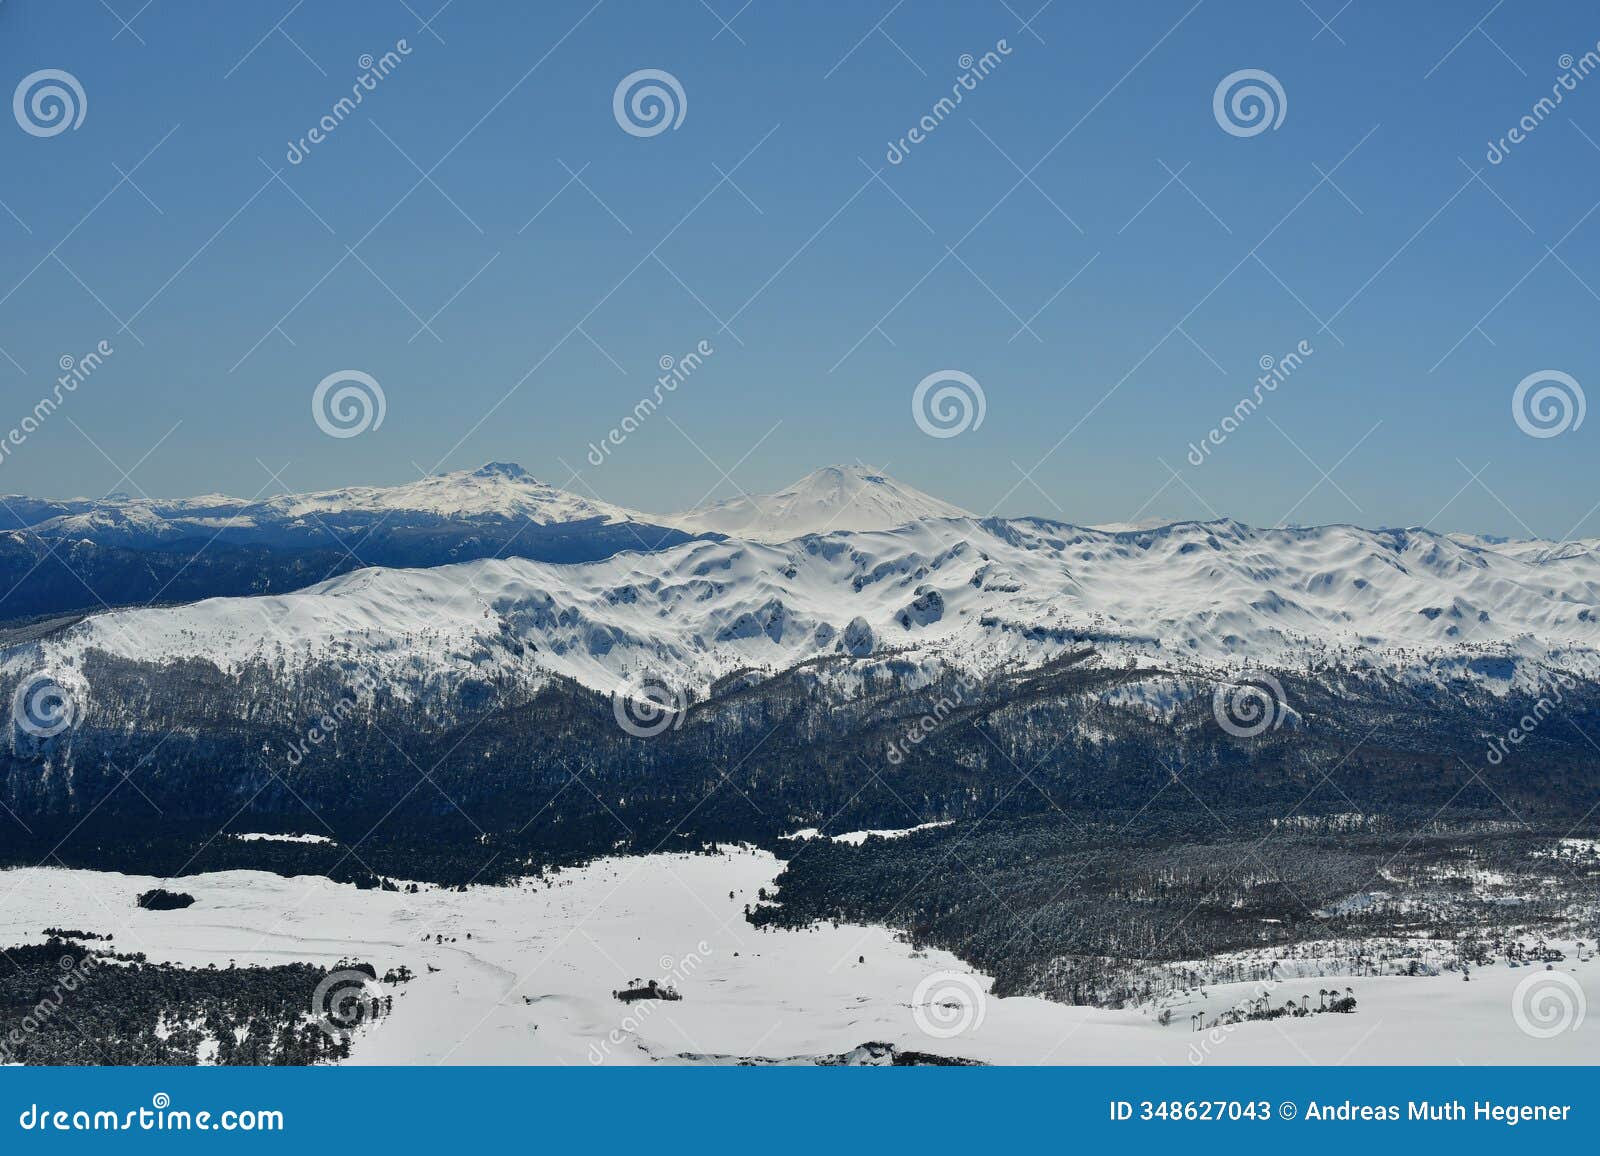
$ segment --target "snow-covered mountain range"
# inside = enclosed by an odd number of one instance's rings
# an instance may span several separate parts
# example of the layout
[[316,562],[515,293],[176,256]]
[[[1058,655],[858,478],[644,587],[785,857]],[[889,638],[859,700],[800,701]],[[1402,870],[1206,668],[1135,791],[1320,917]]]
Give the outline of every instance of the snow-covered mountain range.
[[0,621],[138,605],[189,602],[210,596],[267,594],[292,590],[365,566],[426,567],[486,557],[521,557],[558,562],[594,561],[622,550],[659,549],[693,536],[637,513],[543,483],[515,465],[492,463],[475,470],[443,474],[392,487],[360,487],[249,500],[215,495],[184,499],[111,497],[60,501],[0,496]]
[[390,487],[359,486],[304,494],[284,494],[258,500],[212,495],[179,499],[133,498],[124,495],[54,502],[10,496],[0,498],[0,512],[9,512],[10,529],[27,529],[46,538],[89,539],[99,544],[146,549],[173,542],[193,539],[286,546],[343,534],[359,534],[385,523],[396,528],[501,523],[539,527],[570,523],[615,524],[646,521],[645,516],[549,486],[514,464],[490,463],[478,469],[424,477],[418,481]]
[[[50,539],[92,541],[103,546],[150,549],[193,540],[289,547],[367,533],[496,526],[533,527],[624,525],[674,527],[691,536],[724,536],[770,542],[836,530],[879,530],[932,518],[972,517],[968,512],[866,467],[825,466],[773,495],[745,495],[674,514],[648,514],[560,489],[539,480],[515,463],[489,463],[475,470],[438,474],[392,487],[362,486],[249,500],[214,494],[168,500],[115,494],[99,499],[48,500],[14,495],[0,496],[0,529],[29,532]],[[655,548],[646,538],[638,548]]]
[[495,675],[536,680],[555,673],[607,692],[650,678],[687,694],[702,694],[719,678],[741,669],[780,670],[824,655],[989,673],[1004,666],[1031,667],[1092,647],[1098,663],[1225,677],[1245,667],[1370,669],[1403,679],[1467,679],[1496,690],[1545,682],[1553,670],[1594,671],[1600,654],[1600,555],[1578,543],[1501,543],[1422,530],[1366,530],[1351,526],[1259,529],[1226,520],[1111,532],[1038,519],[978,519],[872,471],[837,467],[819,471],[779,494],[660,520],[558,493],[510,467],[490,467],[393,491],[351,490],[278,503],[274,516],[343,518],[403,501],[447,519],[457,499],[493,516],[660,523],[731,536],[621,552],[582,564],[495,557],[425,569],[358,569],[293,593],[102,613],[8,654],[7,670],[78,668],[91,648],[147,662],[200,657],[228,670],[261,658],[294,668],[332,663],[394,682],[441,686]]

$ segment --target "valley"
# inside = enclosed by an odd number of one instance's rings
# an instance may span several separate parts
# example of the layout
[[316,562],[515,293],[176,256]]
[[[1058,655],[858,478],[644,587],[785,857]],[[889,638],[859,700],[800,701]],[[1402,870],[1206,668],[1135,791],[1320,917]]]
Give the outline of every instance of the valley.
[[[365,891],[315,878],[231,872],[185,879],[198,902],[182,912],[138,912],[130,899],[149,879],[46,868],[1,872],[0,940],[36,940],[42,925],[96,927],[114,933],[119,948],[184,967],[258,967],[305,961],[326,969],[360,957],[381,975],[406,966],[415,979],[373,986],[393,1007],[352,1034],[349,1064],[552,1063],[595,1066],[748,1060],[817,1062],[878,1042],[909,1052],[1008,1064],[1204,1064],[1579,1063],[1594,1054],[1596,1023],[1543,1040],[1520,1031],[1511,1012],[1517,987],[1534,969],[1498,963],[1475,968],[1465,984],[1457,970],[1419,976],[1386,973],[1338,978],[1357,1000],[1355,1012],[1232,1024],[1196,1031],[1196,1013],[1209,1020],[1266,994],[1275,1005],[1306,998],[1315,1009],[1322,981],[1297,966],[1266,982],[1205,983],[1126,1009],[1096,1009],[992,992],[992,980],[942,950],[916,948],[882,926],[825,923],[797,930],[756,929],[744,921],[742,907],[774,882],[781,865],[767,853],[731,848],[719,853],[602,859],[584,868],[506,887]],[[612,992],[647,976],[675,989],[680,1000],[620,1003]],[[1595,996],[1600,963],[1576,960],[1571,942],[1561,972]],[[67,1002],[95,997],[92,979]]]

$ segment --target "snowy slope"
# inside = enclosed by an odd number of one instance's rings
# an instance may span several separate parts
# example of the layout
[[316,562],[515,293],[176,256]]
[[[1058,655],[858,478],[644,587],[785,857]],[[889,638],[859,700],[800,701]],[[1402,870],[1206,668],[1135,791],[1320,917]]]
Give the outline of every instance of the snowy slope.
[[[1189,1028],[1192,1012],[1213,1016],[1267,992],[1262,983],[1213,984],[1166,1000],[1171,1022],[1159,1024],[1154,1007],[1109,1010],[991,994],[991,980],[940,949],[919,950],[885,927],[822,923],[802,930],[756,930],[742,918],[742,907],[772,885],[783,864],[765,852],[734,848],[717,855],[659,855],[598,860],[547,881],[457,891],[426,886],[418,893],[366,890],[321,879],[242,871],[186,876],[181,883],[198,901],[182,911],[139,910],[134,897],[167,879],[58,868],[28,868],[1,873],[0,943],[39,942],[43,926],[83,927],[114,933],[117,948],[188,966],[271,965],[301,960],[332,968],[353,957],[384,971],[404,965],[417,975],[409,984],[382,989],[393,998],[393,1011],[356,1035],[351,1063],[548,1063],[616,1065],[681,1062],[682,1055],[794,1057],[842,1053],[869,1041],[1004,1064],[1536,1064],[1593,1062],[1600,1022],[1593,1014],[1548,1039],[1520,1031],[1511,1008],[1532,969],[1495,964],[1474,969],[1470,984],[1457,977],[1337,976],[1359,1000],[1356,1014],[1244,1023],[1201,1034]],[[680,991],[681,1001],[622,1005],[611,994],[637,977],[656,978]],[[1558,965],[1593,1006],[1600,989],[1600,966],[1592,959]],[[1316,996],[1325,981],[1311,975],[1277,981],[1273,1002]],[[956,1001],[957,1017],[929,1014],[934,998]]]
[[774,544],[707,540],[575,565],[492,559],[422,570],[365,569],[283,596],[208,600],[180,607],[107,612],[5,657],[8,672],[78,664],[89,647],[148,661],[198,655],[228,669],[252,659],[283,657],[289,669],[334,659],[396,682],[463,679],[501,672],[533,680],[554,671],[606,692],[648,673],[681,691],[698,691],[741,667],[780,669],[819,655],[883,655],[984,673],[1011,663],[1028,667],[1092,644],[1101,661],[1215,674],[1249,662],[1292,669],[1327,661],[1419,678],[1467,677],[1498,690],[1539,679],[1544,666],[1593,673],[1600,655],[1600,564],[1592,554],[1535,563],[1422,530],[1256,529],[1234,522],[1180,523],[1149,531],[1109,533],[1038,520],[937,519],[888,530],[833,533]]
[[972,518],[970,513],[869,468],[854,466],[830,466],[814,471],[780,492],[768,495],[748,495],[660,519],[666,524],[694,534],[716,533],[752,541],[781,542],[806,535],[841,530],[862,531],[888,529],[925,519]]

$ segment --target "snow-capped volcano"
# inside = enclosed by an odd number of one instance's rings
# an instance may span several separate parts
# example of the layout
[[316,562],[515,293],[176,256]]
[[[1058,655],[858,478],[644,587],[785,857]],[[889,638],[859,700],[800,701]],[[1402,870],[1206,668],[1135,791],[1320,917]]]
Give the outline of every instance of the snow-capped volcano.
[[751,541],[782,542],[806,535],[836,531],[864,531],[888,529],[927,519],[972,518],[970,513],[898,481],[881,472],[866,467],[837,465],[820,468],[775,494],[743,496],[660,519],[692,534],[716,533]]

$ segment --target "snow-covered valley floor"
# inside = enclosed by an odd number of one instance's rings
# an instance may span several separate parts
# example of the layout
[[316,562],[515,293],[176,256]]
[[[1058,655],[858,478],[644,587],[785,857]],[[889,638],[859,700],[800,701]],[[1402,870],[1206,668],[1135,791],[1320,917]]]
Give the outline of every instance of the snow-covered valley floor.
[[[318,878],[231,871],[169,880],[47,867],[0,872],[0,946],[41,941],[47,926],[113,932],[115,949],[188,966],[363,960],[383,972],[405,965],[417,978],[391,988],[394,1011],[358,1034],[351,1062],[370,1064],[497,1063],[623,1064],[678,1061],[682,1055],[777,1058],[842,1053],[868,1041],[997,1063],[1190,1064],[1594,1063],[1600,1060],[1600,1012],[1548,1039],[1528,1035],[1513,1016],[1514,994],[1536,969],[1491,965],[1461,976],[1335,978],[1359,999],[1356,1013],[1244,1023],[1208,1034],[1191,1031],[1191,1015],[1204,1008],[1208,1018],[1259,993],[1257,984],[1214,985],[1172,1005],[1171,1022],[1163,1027],[1150,1013],[1070,1007],[1037,999],[976,996],[962,1010],[916,1007],[918,993],[985,992],[990,983],[944,951],[917,952],[883,927],[825,926],[803,931],[757,931],[742,915],[782,867],[765,851],[734,850],[719,854],[607,859],[539,881],[459,892],[425,887],[415,894],[362,890]],[[1600,996],[1600,961],[1577,962],[1569,949],[1560,983],[1587,1002]],[[150,911],[136,908],[137,894],[164,882],[196,897],[186,910]],[[621,1002],[612,995],[636,979],[671,985],[682,1000]],[[1315,1008],[1323,981],[1313,978],[1280,981],[1271,992],[1274,1004],[1308,993]],[[969,1026],[948,1039],[922,1030],[953,1019]],[[940,972],[961,973],[932,987],[923,981]]]

